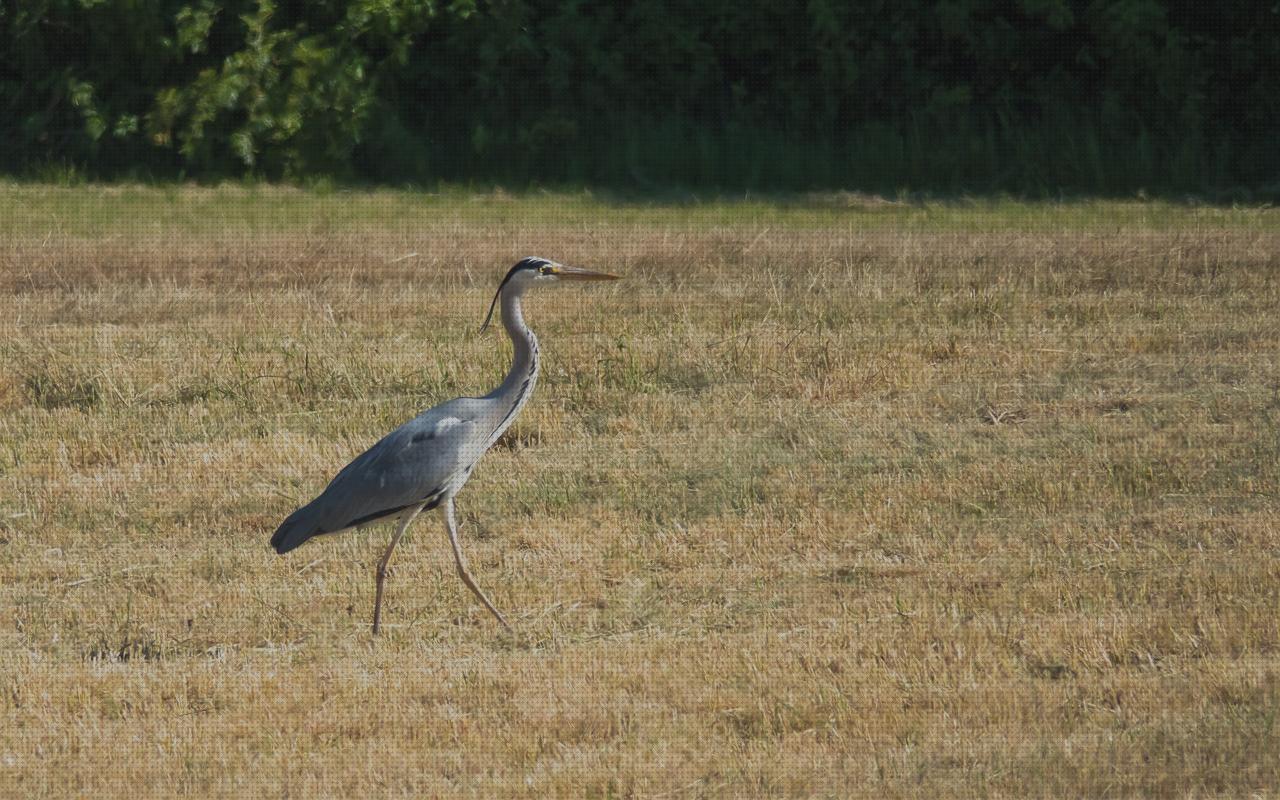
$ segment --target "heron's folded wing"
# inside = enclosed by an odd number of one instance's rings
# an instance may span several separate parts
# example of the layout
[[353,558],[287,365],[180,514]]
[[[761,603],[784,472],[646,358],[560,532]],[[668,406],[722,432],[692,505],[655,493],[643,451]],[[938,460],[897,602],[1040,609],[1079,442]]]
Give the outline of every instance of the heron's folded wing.
[[386,516],[431,500],[447,487],[458,471],[471,462],[464,460],[476,437],[474,421],[449,416],[432,419],[424,415],[401,426],[354,460],[337,475],[317,500],[322,520],[318,520],[319,527],[326,532],[336,531]]

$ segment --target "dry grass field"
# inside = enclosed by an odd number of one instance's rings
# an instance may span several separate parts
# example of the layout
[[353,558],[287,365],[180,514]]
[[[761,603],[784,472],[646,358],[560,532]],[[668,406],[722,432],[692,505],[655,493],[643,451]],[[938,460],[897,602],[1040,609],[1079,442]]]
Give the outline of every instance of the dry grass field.
[[[0,185],[0,796],[15,796],[1134,797],[1276,796],[1280,785],[1280,210],[1183,207],[1151,202],[900,204],[846,196],[655,206],[573,195],[357,193],[238,188],[58,188]],[[420,518],[396,554],[382,637],[369,636],[374,565],[392,531],[387,525],[312,543],[282,559],[266,547],[276,524],[361,449],[424,407],[497,384],[510,352],[501,330],[476,331],[501,272],[526,253],[626,274],[624,282],[540,292],[526,304],[546,361],[534,401],[459,496],[463,538],[478,580],[518,628],[505,635],[456,578],[439,514]]]

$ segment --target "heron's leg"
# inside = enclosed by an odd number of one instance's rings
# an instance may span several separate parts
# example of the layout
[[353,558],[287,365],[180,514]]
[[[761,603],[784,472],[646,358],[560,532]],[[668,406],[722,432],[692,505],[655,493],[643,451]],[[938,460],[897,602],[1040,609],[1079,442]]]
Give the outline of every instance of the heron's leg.
[[445,509],[446,524],[450,540],[455,557],[458,573],[465,584],[508,631],[513,632],[511,627],[502,615],[477,585],[470,574],[458,538],[453,499],[449,498],[446,502]]
[[376,585],[375,606],[372,627],[372,634],[376,636],[379,632],[380,620],[380,612],[383,595],[383,589],[388,565],[394,549],[410,524],[421,510],[422,505],[406,513],[402,518],[401,522],[377,568],[376,579]]

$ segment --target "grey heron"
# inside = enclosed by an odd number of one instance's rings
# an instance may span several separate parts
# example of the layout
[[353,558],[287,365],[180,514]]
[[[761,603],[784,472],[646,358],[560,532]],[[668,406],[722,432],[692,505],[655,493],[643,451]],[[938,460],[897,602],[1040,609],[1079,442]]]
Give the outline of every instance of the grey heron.
[[469,589],[507,630],[511,626],[472,578],[459,541],[453,499],[469,478],[478,460],[510,426],[531,395],[539,375],[540,362],[537,338],[524,321],[521,302],[527,289],[563,281],[594,281],[618,279],[615,275],[566,266],[544,258],[528,257],[513,265],[499,285],[481,331],[487,328],[500,299],[502,323],[514,347],[514,361],[503,383],[482,397],[460,397],[431,408],[394,430],[344,467],[318,497],[290,514],[271,537],[271,544],[280,555],[289,552],[316,536],[342,532],[386,520],[396,520],[399,524],[377,568],[372,633],[378,633],[386,572],[393,550],[413,520],[422,512],[441,507],[458,574]]

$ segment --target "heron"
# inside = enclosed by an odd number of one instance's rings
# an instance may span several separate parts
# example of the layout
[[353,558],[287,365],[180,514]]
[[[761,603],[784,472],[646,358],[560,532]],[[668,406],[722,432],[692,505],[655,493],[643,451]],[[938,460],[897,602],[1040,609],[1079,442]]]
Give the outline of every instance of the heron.
[[393,551],[411,523],[423,512],[441,508],[457,571],[463,583],[509,632],[513,628],[472,577],[459,541],[454,499],[470,477],[478,461],[511,425],[530,398],[540,373],[539,341],[522,316],[522,298],[530,288],[565,282],[616,280],[620,276],[569,266],[541,257],[525,257],[510,268],[498,286],[481,330],[486,330],[500,301],[502,322],[514,348],[513,364],[502,383],[483,397],[459,397],[430,408],[391,432],[339,471],[320,495],[288,516],[269,540],[278,554],[285,554],[317,536],[344,532],[393,519],[398,525],[377,567],[372,633],[379,634],[385,578]]

